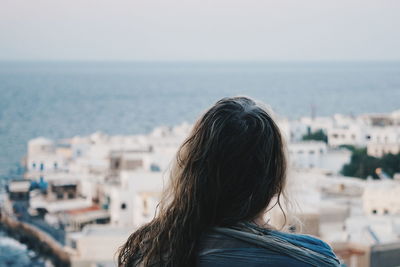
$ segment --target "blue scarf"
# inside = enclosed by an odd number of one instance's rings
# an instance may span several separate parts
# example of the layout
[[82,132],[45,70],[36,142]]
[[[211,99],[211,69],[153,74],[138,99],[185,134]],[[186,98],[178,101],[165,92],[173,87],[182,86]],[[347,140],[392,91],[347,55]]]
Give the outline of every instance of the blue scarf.
[[274,230],[262,228],[253,223],[245,222],[229,228],[217,227],[213,228],[212,233],[228,236],[243,241],[279,254],[288,256],[312,266],[341,266],[339,260],[327,244],[320,240],[307,235],[301,235],[285,233]]

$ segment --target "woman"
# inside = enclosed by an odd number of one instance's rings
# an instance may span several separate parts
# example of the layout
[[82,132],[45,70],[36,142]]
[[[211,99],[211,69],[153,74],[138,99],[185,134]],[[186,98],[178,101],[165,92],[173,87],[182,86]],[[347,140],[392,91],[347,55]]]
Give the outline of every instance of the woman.
[[264,108],[247,97],[234,97],[221,99],[213,106],[197,121],[190,135],[178,151],[175,165],[172,171],[168,193],[162,201],[159,213],[151,222],[143,226],[131,235],[120,251],[118,260],[120,266],[242,266],[339,266],[339,262],[329,246],[318,239],[305,235],[290,234],[275,230],[263,221],[264,214],[279,201],[284,189],[286,177],[286,165],[284,141],[276,124]]

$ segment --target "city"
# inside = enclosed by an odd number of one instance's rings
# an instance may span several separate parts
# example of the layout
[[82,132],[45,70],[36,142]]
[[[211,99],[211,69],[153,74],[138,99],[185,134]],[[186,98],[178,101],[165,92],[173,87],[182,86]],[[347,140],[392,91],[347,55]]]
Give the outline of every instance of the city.
[[[66,139],[53,140],[38,136],[27,143],[27,153],[23,160],[25,169],[24,179],[8,181],[1,217],[11,231],[16,221],[32,226],[37,229],[31,233],[49,246],[51,253],[56,253],[55,262],[73,266],[115,266],[115,253],[133,231],[154,217],[165,186],[168,182],[171,165],[178,148],[191,131],[191,124],[185,123],[173,127],[161,126],[144,135],[109,135],[99,132],[86,136],[77,136]],[[284,208],[289,215],[289,231],[315,235],[330,244],[337,255],[348,266],[392,266],[399,263],[400,245],[400,167],[400,110],[389,113],[365,114],[356,116],[337,114],[327,117],[310,116],[297,119],[277,118],[278,124],[287,141],[287,156],[290,162],[288,180],[289,204]],[[280,228],[283,222],[283,216],[279,208],[275,207],[265,215],[275,227]],[[356,159],[360,155],[372,160],[371,171]],[[390,166],[383,160],[388,156],[399,160]]]

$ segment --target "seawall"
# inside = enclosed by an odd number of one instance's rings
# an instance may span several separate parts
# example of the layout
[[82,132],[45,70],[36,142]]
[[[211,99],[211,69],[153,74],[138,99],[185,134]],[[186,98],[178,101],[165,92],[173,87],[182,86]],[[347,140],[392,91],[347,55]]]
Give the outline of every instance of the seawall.
[[27,245],[31,249],[44,257],[49,259],[53,262],[55,266],[66,267],[71,267],[70,255],[64,248],[64,247],[49,235],[43,231],[34,226],[24,222],[19,221],[7,215],[3,213],[0,213],[0,225],[10,236]]

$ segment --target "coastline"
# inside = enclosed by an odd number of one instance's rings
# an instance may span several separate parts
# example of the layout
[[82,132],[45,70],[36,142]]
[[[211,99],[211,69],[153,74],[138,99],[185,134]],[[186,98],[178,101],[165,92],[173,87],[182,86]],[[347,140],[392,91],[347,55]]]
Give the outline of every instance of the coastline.
[[0,227],[6,232],[8,236],[13,238],[17,240],[21,243],[26,245],[31,249],[44,257],[49,259],[55,266],[66,267],[71,266],[71,262],[70,255],[64,247],[55,240],[49,235],[36,227],[25,222],[18,221],[9,216],[3,212],[0,212]]

